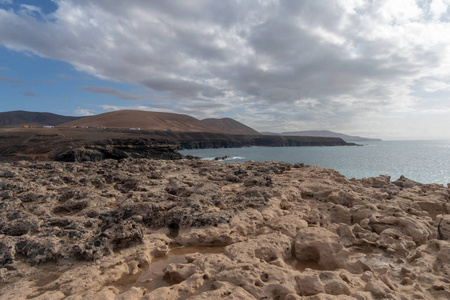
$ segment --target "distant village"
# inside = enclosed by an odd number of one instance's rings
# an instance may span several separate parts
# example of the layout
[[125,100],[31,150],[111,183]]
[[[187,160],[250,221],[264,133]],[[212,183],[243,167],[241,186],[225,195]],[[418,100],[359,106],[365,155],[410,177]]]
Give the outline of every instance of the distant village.
[[[56,126],[49,125],[45,125],[41,127],[39,125],[38,128],[53,128]],[[23,125],[22,128],[37,128],[37,126],[25,125]]]
[[[38,126],[28,125],[22,125],[22,128],[55,128],[55,126],[51,125]],[[109,129],[109,127],[103,127],[85,126],[70,126],[70,128],[81,128],[85,129],[89,128],[104,129]],[[128,130],[141,130],[141,128],[128,128]],[[170,129],[166,129],[163,131],[173,131]]]
[[[56,127],[51,125],[37,126],[27,125],[23,125],[22,128],[54,128]],[[103,127],[85,126],[72,126],[69,128],[75,128],[86,129],[90,128],[103,129],[111,129],[107,127]],[[140,131],[142,129],[140,128],[128,128],[128,130],[136,131]],[[165,132],[172,132],[172,129],[164,129]]]

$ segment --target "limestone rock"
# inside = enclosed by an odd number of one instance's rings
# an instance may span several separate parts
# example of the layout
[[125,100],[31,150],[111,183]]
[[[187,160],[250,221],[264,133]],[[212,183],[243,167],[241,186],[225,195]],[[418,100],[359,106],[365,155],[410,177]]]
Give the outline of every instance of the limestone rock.
[[146,289],[141,287],[131,287],[129,290],[116,296],[114,300],[135,300],[139,299],[145,295],[146,291]]
[[[359,180],[347,179],[334,170],[275,162],[222,163],[217,161],[185,160],[172,161],[128,158],[120,160],[109,160],[67,163],[51,162],[19,162],[0,164],[0,299],[208,299],[446,299],[450,297],[450,220],[450,196],[448,188],[435,184],[420,184],[401,178],[393,183],[387,175]],[[108,153],[113,153],[113,146],[105,144],[86,150],[99,151],[108,148]]]
[[438,238],[444,240],[450,240],[450,214],[445,214],[447,215],[439,215],[437,218],[436,222],[437,224]]
[[213,289],[214,290],[206,292],[200,294],[200,295],[189,298],[192,300],[204,300],[215,299],[236,300],[249,300],[256,299],[249,293],[244,289],[238,286],[231,284],[227,282],[221,282],[217,281],[211,284]]
[[299,262],[309,262],[316,263],[318,267],[328,270],[333,270],[344,266],[345,261],[348,256],[348,251],[345,250],[344,247],[340,241],[339,236],[321,227],[309,227],[301,230],[298,236],[296,237],[294,245],[295,257]]
[[165,275],[164,276],[165,279],[173,283],[179,283],[187,279],[195,273],[196,273],[200,270],[199,269],[196,265],[192,264],[169,264],[164,270]]
[[287,259],[291,257],[291,239],[283,234],[275,233],[273,234],[261,235],[256,239],[238,243],[228,246],[225,251],[226,255],[232,259],[241,262],[253,261],[255,259],[259,259],[269,263],[280,258],[283,259]]
[[385,283],[369,281],[371,282],[368,282],[365,288],[365,291],[371,292],[374,297],[378,298],[382,298],[385,299],[390,297],[388,295],[392,293],[392,292],[387,285],[383,284]]

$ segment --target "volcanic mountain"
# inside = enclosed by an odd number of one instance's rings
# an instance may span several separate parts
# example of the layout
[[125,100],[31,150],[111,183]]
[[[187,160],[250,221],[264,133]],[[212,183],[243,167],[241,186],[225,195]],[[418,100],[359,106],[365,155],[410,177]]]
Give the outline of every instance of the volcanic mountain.
[[69,127],[73,126],[88,127],[124,128],[138,128],[147,130],[162,131],[193,132],[212,132],[231,133],[229,130],[214,126],[209,125],[206,123],[187,115],[171,113],[129,110],[120,110],[87,117],[61,125],[61,127]]
[[76,120],[80,119],[80,117],[76,117],[66,116],[50,113],[42,112],[15,111],[8,112],[0,112],[0,127],[19,127],[24,125],[41,127],[45,125],[49,125],[54,126]]
[[255,135],[260,135],[260,133],[250,127],[243,124],[233,119],[229,118],[216,119],[214,118],[207,118],[209,119],[205,119],[201,120],[201,122],[213,127],[218,128],[222,129],[221,130],[231,134]]

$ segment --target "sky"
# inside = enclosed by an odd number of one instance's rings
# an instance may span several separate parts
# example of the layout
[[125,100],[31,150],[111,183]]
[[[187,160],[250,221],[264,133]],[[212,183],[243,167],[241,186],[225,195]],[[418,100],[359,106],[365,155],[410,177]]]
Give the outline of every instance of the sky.
[[0,111],[20,110],[50,112],[65,115],[89,115],[124,109],[160,111],[188,114],[199,119],[231,117],[259,131],[331,130],[343,133],[390,140],[400,139],[450,139],[450,0],[253,0],[137,1],[107,0],[0,0]]

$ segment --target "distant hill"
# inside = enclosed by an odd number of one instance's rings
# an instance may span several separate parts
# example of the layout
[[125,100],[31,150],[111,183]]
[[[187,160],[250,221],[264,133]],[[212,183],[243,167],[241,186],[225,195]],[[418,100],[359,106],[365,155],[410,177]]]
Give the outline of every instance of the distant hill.
[[223,118],[219,119],[211,118],[207,118],[209,119],[205,119],[201,120],[201,122],[213,127],[218,128],[227,133],[233,134],[254,135],[260,135],[260,133],[246,125],[243,124],[233,119],[229,118]]
[[40,127],[47,125],[65,127],[75,127],[122,128],[138,128],[147,130],[162,131],[193,132],[204,132],[233,134],[254,135],[261,135],[257,131],[231,118],[216,119],[210,118],[201,121],[188,115],[162,112],[139,111],[133,110],[122,110],[85,117],[78,117],[64,116],[51,113],[41,112],[16,111],[4,112],[0,113],[0,127],[20,127],[26,125]]
[[328,137],[337,137],[342,139],[345,141],[380,141],[380,139],[376,139],[368,138],[357,136],[352,136],[334,132],[326,130],[310,130],[306,131],[302,131],[286,132],[279,133],[267,132],[263,132],[263,134],[270,135],[296,136],[307,136]]
[[40,126],[49,125],[54,126],[80,119],[82,117],[75,117],[59,115],[51,113],[41,112],[15,111],[8,112],[0,112],[0,127],[20,127],[24,125],[42,127]]
[[73,126],[90,127],[123,128],[138,128],[148,130],[162,131],[167,130],[181,132],[227,132],[216,127],[210,126],[190,116],[182,114],[133,110],[123,110],[119,111],[110,112],[88,117],[60,125],[62,127],[69,127]]

